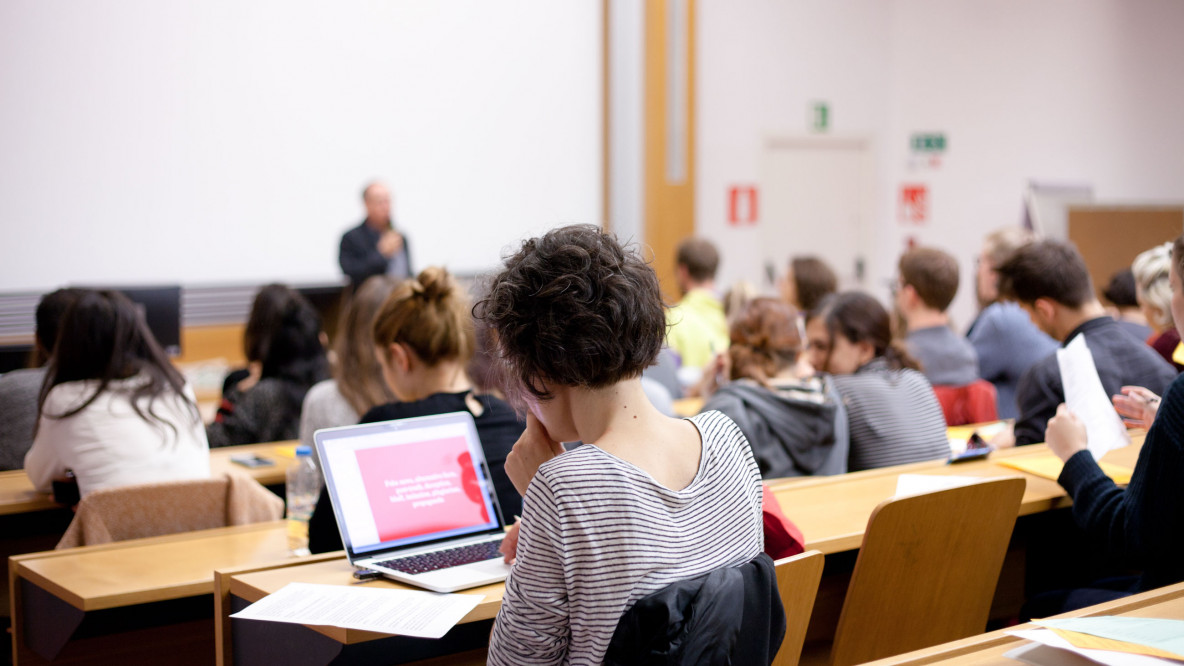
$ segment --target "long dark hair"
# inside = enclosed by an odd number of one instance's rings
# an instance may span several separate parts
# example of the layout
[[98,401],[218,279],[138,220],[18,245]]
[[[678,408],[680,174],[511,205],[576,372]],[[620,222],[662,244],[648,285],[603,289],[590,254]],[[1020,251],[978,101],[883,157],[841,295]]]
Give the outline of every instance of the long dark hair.
[[852,343],[869,342],[873,347],[875,357],[883,357],[894,370],[904,368],[919,370],[921,366],[908,352],[900,341],[893,338],[889,314],[879,301],[867,294],[855,291],[849,291],[826,297],[809,316],[807,320],[822,319],[832,344],[836,334],[840,334]]
[[283,309],[292,300],[300,297],[299,293],[282,284],[269,284],[260,288],[255,296],[244,332],[243,339],[245,357],[248,362],[261,362],[266,357],[271,338],[280,324]]
[[312,385],[329,377],[328,359],[320,338],[321,322],[318,313],[308,301],[296,291],[279,285],[269,285],[266,289],[276,297],[273,325],[257,339],[258,349],[262,350],[260,379],[278,379],[284,386],[286,418],[298,418],[305,394]]
[[[158,415],[154,410],[156,400],[168,392],[188,405],[195,423],[200,423],[200,417],[196,404],[184,395],[184,378],[171,364],[148,328],[143,316],[130,299],[120,292],[80,290],[75,300],[64,312],[38,401],[38,416],[56,419],[68,418],[85,410],[115,381],[142,375],[145,381],[132,389],[127,397],[136,414],[146,421],[169,427],[176,433],[176,426]],[[99,380],[98,388],[84,401],[61,414],[46,414],[44,410],[46,399],[53,388],[63,383],[83,380]],[[139,403],[147,398],[146,410]]]

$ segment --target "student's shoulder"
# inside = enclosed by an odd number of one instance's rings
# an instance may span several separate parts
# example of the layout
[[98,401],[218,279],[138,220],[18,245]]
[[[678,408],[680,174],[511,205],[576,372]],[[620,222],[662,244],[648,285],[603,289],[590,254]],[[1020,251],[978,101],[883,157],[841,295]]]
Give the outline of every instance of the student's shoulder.
[[46,373],[45,368],[31,368],[14,370],[0,375],[0,397],[7,394],[24,394],[30,392],[38,392],[44,380]]

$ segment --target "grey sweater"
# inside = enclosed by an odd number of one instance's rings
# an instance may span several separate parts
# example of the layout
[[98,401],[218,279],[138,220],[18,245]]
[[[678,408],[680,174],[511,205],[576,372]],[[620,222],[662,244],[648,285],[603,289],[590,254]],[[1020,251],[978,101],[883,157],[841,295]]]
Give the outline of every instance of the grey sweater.
[[32,443],[33,431],[37,418],[37,405],[39,393],[46,374],[45,368],[14,370],[0,376],[0,471],[22,469],[24,458]]
[[718,410],[733,420],[747,439],[763,478],[841,474],[847,472],[849,441],[846,410],[837,392],[829,381],[812,380],[791,386],[780,386],[776,392],[750,380],[738,380],[724,386],[706,401],[702,411]]

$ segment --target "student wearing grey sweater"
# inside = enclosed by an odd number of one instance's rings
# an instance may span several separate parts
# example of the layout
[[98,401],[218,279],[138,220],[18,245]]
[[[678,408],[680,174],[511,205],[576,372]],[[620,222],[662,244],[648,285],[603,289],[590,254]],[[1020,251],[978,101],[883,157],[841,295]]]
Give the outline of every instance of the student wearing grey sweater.
[[[36,368],[16,370],[0,375],[0,437],[0,471],[22,469],[25,456],[32,444],[34,430],[38,416],[38,399],[46,374],[44,365]],[[57,290],[44,296],[38,304],[35,315],[35,354],[40,364],[47,363],[57,338],[60,320],[67,309],[76,299],[81,290],[69,288]]]

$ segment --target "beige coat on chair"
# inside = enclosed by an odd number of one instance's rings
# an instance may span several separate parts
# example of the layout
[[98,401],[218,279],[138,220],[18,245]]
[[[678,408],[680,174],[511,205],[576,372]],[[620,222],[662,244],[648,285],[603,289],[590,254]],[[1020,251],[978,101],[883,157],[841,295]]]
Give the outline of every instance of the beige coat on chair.
[[199,530],[277,520],[283,517],[283,501],[250,477],[238,474],[226,474],[220,478],[147,484],[93,491],[79,503],[74,519],[58,544],[58,549]]

